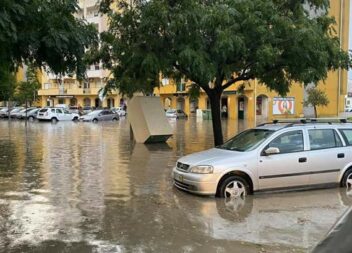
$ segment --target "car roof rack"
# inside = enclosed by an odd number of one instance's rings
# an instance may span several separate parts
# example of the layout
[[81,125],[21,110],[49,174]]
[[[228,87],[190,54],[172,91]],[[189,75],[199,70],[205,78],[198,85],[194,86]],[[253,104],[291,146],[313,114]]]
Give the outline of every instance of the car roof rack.
[[295,118],[291,119],[275,119],[271,122],[261,123],[263,124],[258,125],[258,127],[267,125],[284,124],[288,124],[283,127],[290,127],[295,125],[304,124],[309,124],[307,123],[315,124],[320,123],[324,124],[341,123],[352,123],[352,122],[350,122],[345,118]]

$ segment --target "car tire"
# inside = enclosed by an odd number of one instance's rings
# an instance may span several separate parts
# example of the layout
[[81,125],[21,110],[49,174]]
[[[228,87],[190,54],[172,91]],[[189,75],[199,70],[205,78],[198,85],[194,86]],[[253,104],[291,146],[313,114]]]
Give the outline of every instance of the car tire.
[[79,121],[78,120],[78,117],[74,117],[73,120],[75,122]]
[[55,117],[51,119],[51,122],[55,124],[56,123],[58,122],[58,119]]
[[249,184],[245,179],[240,176],[233,175],[226,178],[221,182],[218,189],[217,196],[223,198],[244,198],[247,196],[246,195],[250,194]]
[[352,188],[352,168],[349,169],[345,172],[341,182],[341,186],[344,187],[348,188]]
[[28,119],[28,121],[32,121],[30,122],[34,121],[34,117],[33,116],[29,116]]
[[118,119],[116,117],[111,120],[113,121],[117,121]]
[[97,123],[98,121],[99,120],[95,118],[91,121],[94,123]]

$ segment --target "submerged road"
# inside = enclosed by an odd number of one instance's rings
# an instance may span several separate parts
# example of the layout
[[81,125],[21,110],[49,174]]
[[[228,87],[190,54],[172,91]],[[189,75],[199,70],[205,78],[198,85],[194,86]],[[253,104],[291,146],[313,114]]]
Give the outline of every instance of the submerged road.
[[[188,120],[170,121],[175,133],[174,137],[165,144],[148,145],[130,143],[129,127],[125,118],[115,123],[83,123],[61,122],[57,124],[32,122],[27,125],[18,121],[0,121],[0,252],[137,252],[281,252],[309,252],[322,240],[333,225],[348,208],[352,202],[344,189],[333,189],[248,196],[244,201],[228,201],[211,197],[199,197],[179,191],[172,186],[171,170],[180,156],[209,148],[213,145],[211,121]],[[238,130],[236,123],[231,121],[223,121],[225,139],[235,134]]]

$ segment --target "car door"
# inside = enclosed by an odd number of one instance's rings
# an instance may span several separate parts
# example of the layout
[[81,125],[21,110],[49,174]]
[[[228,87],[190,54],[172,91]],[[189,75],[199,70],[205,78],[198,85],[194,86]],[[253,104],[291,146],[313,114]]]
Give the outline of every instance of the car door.
[[313,185],[316,184],[321,184],[338,182],[341,169],[347,164],[347,158],[348,152],[346,152],[346,147],[343,146],[342,141],[339,135],[336,130],[332,128],[328,129],[320,129],[315,128],[313,129],[308,129],[309,142],[308,163],[309,167],[310,175],[309,183]]
[[56,109],[55,112],[56,110],[56,115],[58,119],[58,120],[63,121],[61,120],[65,120],[64,114],[62,109]]
[[107,119],[107,115],[108,117],[107,113],[109,113],[105,110],[103,111],[99,114],[100,116],[99,117],[99,121],[106,121]]
[[[309,174],[307,174],[307,153],[305,150],[305,138],[302,130],[294,130],[283,133],[272,140],[259,154],[258,169],[258,175],[259,189],[269,189],[290,187],[308,185]],[[270,147],[279,149],[279,153],[270,155],[266,155],[264,151]]]
[[64,110],[64,114],[65,120],[72,120],[72,113],[68,112],[70,111]]

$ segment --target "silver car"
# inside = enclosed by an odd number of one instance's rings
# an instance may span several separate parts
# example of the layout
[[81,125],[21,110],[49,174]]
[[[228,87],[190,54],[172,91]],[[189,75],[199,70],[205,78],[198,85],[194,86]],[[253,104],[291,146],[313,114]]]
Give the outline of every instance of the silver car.
[[95,111],[88,113],[88,114],[81,117],[80,118],[81,121],[90,121],[94,122],[103,121],[115,121],[119,120],[119,115],[110,110],[95,110]]
[[214,195],[227,198],[235,197],[242,197],[253,192],[273,190],[319,187],[330,185],[337,185],[352,188],[352,123],[339,123],[307,122],[303,121],[302,123],[280,123],[266,124],[242,132],[222,145],[215,148],[183,157],[178,160],[173,172],[173,177],[175,186],[186,191],[204,195]]

